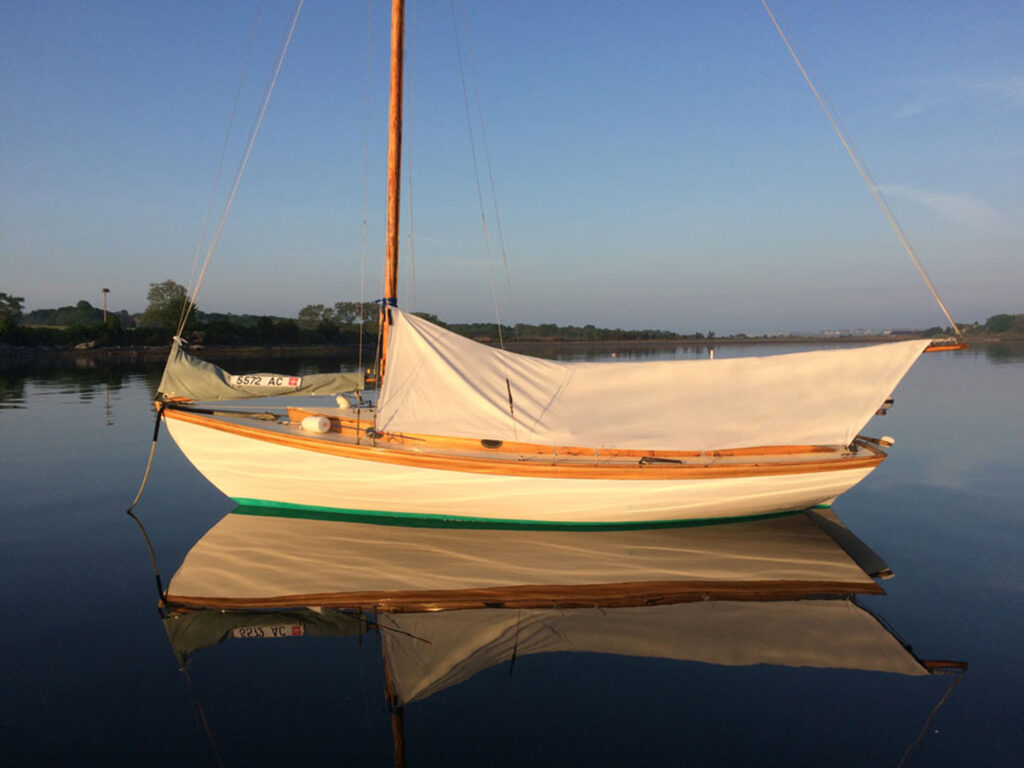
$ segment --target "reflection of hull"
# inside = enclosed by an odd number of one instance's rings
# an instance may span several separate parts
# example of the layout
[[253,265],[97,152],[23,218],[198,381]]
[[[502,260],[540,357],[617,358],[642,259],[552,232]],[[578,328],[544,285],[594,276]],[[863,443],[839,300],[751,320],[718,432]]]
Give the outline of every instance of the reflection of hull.
[[821,526],[815,513],[727,525],[659,530],[593,531],[526,531],[414,528],[263,516],[259,508],[240,508],[223,519],[194,546],[170,584],[167,601],[188,606],[233,609],[310,605],[382,611],[411,611],[494,606],[539,607],[644,605],[709,599],[787,599],[820,594],[880,593],[884,592]]
[[187,458],[220,490],[239,503],[285,506],[295,514],[336,514],[545,526],[597,526],[650,525],[745,518],[796,511],[830,501],[866,477],[885,456],[867,445],[860,454],[814,450],[739,457],[643,463],[633,456],[586,462],[577,459],[554,462],[548,457],[451,456],[411,450],[406,446],[358,444],[336,433],[313,437],[294,426],[275,423],[257,426],[235,419],[171,409],[165,412],[168,429]]
[[830,513],[811,513],[731,525],[681,529],[602,532],[408,528],[265,516],[259,510],[240,508],[223,519],[193,547],[168,588],[166,630],[182,663],[195,651],[234,636],[352,635],[374,624],[380,629],[393,705],[403,705],[462,682],[482,670],[518,656],[552,652],[586,652],[736,665],[767,664],[869,670],[911,675],[928,674],[937,665],[919,660],[879,620],[856,603],[855,594],[883,592],[848,551],[877,558]]

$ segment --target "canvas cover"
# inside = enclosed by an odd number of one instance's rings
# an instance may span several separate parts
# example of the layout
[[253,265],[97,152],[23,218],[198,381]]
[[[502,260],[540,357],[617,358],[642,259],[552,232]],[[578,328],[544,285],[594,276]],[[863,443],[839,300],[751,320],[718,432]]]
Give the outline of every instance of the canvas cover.
[[845,349],[730,359],[667,361],[560,362],[530,357],[479,344],[393,307],[387,369],[378,406],[377,429],[389,432],[426,434],[597,448],[708,450],[777,445],[848,445],[894,389],[930,340],[916,340]]
[[334,395],[363,388],[363,376],[359,373],[310,374],[301,377],[275,374],[258,374],[247,378],[261,377],[261,382],[283,380],[283,386],[250,386],[234,383],[234,376],[220,367],[189,355],[176,340],[172,346],[158,390],[158,396],[165,399],[184,398],[196,401],[210,401],[240,399],[287,395]]

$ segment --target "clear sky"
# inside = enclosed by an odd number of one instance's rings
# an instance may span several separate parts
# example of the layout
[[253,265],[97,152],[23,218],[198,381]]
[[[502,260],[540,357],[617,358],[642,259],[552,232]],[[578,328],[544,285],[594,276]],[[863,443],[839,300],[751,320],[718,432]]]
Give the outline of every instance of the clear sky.
[[[470,107],[503,320],[727,333],[928,326],[945,322],[807,87],[758,0],[707,2],[586,2],[578,0],[455,1],[460,27],[466,18],[471,48],[462,47],[470,99],[478,89],[507,255],[512,305],[506,288],[476,105]],[[147,284],[168,279],[188,283],[258,3],[8,0],[0,5],[0,290],[24,297],[27,310],[100,299],[107,286],[111,308],[144,309]],[[1024,310],[1024,2],[773,0],[774,9],[839,115],[956,319],[980,322],[993,313]],[[359,299],[365,161],[368,168],[367,300],[379,297],[384,207],[388,3],[354,2],[307,0],[246,175],[197,304],[204,310],[293,316],[305,304]],[[492,320],[494,309],[449,1],[410,0],[406,114],[416,283],[404,234],[402,304],[454,322]],[[264,0],[217,198],[225,197],[292,8],[292,1]]]

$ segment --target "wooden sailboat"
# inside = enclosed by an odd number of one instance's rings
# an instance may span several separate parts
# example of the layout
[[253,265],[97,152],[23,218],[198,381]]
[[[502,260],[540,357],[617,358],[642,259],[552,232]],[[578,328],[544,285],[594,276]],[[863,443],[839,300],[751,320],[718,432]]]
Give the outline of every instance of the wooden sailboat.
[[403,0],[393,0],[386,271],[381,313],[384,342],[380,369],[384,383],[374,407],[291,408],[272,417],[206,406],[201,402],[261,394],[337,394],[362,388],[352,377],[237,377],[191,358],[175,344],[157,396],[168,430],[189,460],[213,483],[235,501],[310,516],[334,515],[477,524],[549,526],[637,526],[683,524],[780,514],[826,504],[864,478],[884,460],[887,441],[864,438],[859,434],[930,341],[913,340],[860,348],[730,360],[576,363],[554,363],[476,344],[399,309],[397,280],[404,21]]

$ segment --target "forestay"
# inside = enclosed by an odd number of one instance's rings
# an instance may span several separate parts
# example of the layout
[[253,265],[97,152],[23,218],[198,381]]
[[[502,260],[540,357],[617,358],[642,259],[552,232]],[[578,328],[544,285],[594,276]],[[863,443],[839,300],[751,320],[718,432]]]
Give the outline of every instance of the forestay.
[[338,394],[363,388],[363,375],[358,373],[313,374],[301,376],[282,374],[252,374],[236,376],[213,364],[191,356],[175,341],[172,346],[158,391],[158,396],[165,400],[182,399],[201,401],[230,400],[285,395],[319,395]]
[[393,308],[387,370],[378,406],[377,429],[390,432],[452,436],[598,448],[710,450],[779,445],[848,446],[930,342],[914,340],[847,349],[732,359],[673,361],[582,363],[549,361],[491,348],[445,330],[418,317]]

